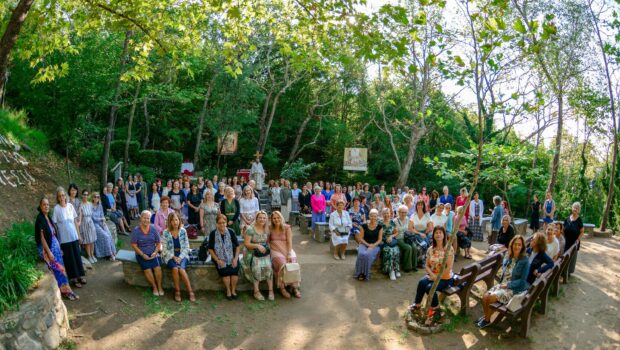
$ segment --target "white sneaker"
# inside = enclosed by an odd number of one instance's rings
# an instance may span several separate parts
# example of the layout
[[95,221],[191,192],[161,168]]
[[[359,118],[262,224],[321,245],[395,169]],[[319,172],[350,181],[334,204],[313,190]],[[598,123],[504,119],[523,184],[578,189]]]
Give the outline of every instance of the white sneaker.
[[95,263],[95,259],[94,261],[93,257],[89,257],[87,260],[91,263]]
[[110,261],[116,261],[115,257],[113,254],[110,258]]
[[395,280],[396,280],[395,272],[393,271],[391,271],[390,274],[390,280],[394,281]]
[[396,274],[396,278],[401,278],[401,273],[400,272],[396,272],[395,276]]
[[92,256],[92,260],[93,259],[95,263],[98,262],[98,261],[95,256]]

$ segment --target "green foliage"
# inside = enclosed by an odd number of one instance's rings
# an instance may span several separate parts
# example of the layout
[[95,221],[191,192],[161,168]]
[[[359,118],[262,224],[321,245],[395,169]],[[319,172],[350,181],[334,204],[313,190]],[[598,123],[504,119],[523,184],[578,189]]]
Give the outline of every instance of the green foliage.
[[[124,140],[116,140],[111,142],[110,147],[110,153],[113,158],[121,160],[124,158],[125,147],[126,141]],[[129,146],[128,155],[130,160],[134,161],[138,158],[138,153],[140,150],[140,143],[137,141],[130,141]]]
[[4,236],[0,235],[0,314],[8,310],[12,310],[18,308],[18,303],[27,293],[30,287],[41,277],[42,273],[36,267],[38,254],[33,234],[34,228],[32,223],[22,222],[24,223],[15,224],[8,230]]
[[140,165],[130,164],[128,166],[127,173],[130,174],[134,175],[138,173],[142,175],[144,180],[145,181],[150,184],[156,180],[157,176],[157,175],[152,167]]
[[290,179],[293,181],[300,181],[308,178],[309,173],[316,164],[314,163],[305,164],[303,159],[299,158],[291,163],[285,163],[280,174],[280,177]]
[[140,150],[138,156],[138,163],[143,166],[149,167],[159,176],[166,178],[176,178],[180,172],[183,157],[181,153],[172,151],[146,150]]
[[29,126],[27,116],[24,111],[16,111],[0,109],[0,133],[14,143],[18,145],[25,144],[34,151],[40,153],[48,152],[49,147],[46,135],[40,131]]

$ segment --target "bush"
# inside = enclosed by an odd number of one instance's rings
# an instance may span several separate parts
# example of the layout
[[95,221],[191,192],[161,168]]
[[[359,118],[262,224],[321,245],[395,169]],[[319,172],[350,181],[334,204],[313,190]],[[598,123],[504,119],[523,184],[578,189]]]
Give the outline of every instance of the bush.
[[155,172],[151,167],[134,165],[135,164],[129,164],[127,169],[128,173],[129,174],[136,175],[134,174],[140,173],[143,177],[144,181],[145,181],[150,184],[156,180],[157,176]]
[[79,161],[81,166],[88,167],[100,166],[103,152],[103,143],[95,143],[89,148],[84,149],[79,156]]
[[[110,156],[116,159],[123,160],[124,158],[125,145],[126,141],[124,140],[116,140],[111,142],[110,147]],[[140,150],[140,143],[137,141],[131,141],[129,144],[129,148],[128,152],[129,160],[135,162],[138,158]]]
[[176,178],[180,173],[183,157],[181,153],[172,151],[148,150],[140,150],[138,156],[136,163],[142,166],[150,167],[157,175],[166,178]]
[[49,151],[49,144],[46,135],[42,132],[27,125],[27,117],[25,112],[21,111],[12,111],[0,109],[0,132],[4,137],[17,144],[25,144],[34,151],[39,153],[43,153]]
[[20,300],[26,295],[30,287],[41,277],[42,273],[36,267],[38,257],[38,253],[33,235],[34,228],[32,223],[22,222],[24,223],[15,224],[8,230],[4,236],[0,236],[0,314],[7,310],[16,309]]
[[300,158],[291,163],[286,162],[282,169],[280,176],[283,178],[291,179],[293,181],[301,181],[307,179],[310,171],[316,164],[314,163],[304,164],[304,160]]

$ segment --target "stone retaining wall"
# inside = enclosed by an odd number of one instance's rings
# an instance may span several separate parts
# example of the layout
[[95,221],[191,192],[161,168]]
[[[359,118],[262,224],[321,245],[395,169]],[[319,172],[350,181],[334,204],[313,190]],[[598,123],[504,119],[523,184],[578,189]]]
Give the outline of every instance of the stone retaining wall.
[[40,281],[38,287],[21,302],[19,310],[2,314],[0,321],[0,350],[23,350],[54,349],[59,346],[62,339],[66,337],[69,326],[67,311],[61,297],[60,291],[53,276],[50,272],[46,272],[44,276]]

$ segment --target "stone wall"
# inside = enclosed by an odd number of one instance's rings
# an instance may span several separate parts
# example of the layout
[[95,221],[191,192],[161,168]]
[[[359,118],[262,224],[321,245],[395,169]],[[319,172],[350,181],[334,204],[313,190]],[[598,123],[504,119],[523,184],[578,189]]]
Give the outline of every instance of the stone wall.
[[69,326],[67,311],[61,297],[60,291],[52,274],[47,271],[40,281],[38,287],[23,300],[18,311],[4,313],[0,319],[0,350],[21,350],[54,349],[59,346],[62,339],[66,337]]

